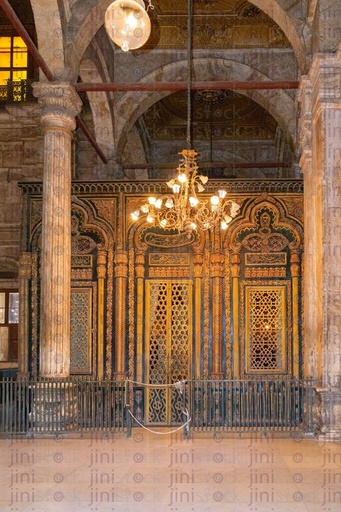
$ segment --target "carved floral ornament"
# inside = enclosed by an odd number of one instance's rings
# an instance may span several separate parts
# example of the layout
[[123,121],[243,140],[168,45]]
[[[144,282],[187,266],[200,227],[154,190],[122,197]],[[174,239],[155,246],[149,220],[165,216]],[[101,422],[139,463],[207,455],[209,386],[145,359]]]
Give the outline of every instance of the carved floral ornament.
[[229,239],[229,245],[232,250],[239,253],[243,248],[249,252],[258,253],[271,253],[283,251],[287,246],[291,251],[302,248],[303,236],[303,230],[299,221],[288,216],[284,203],[265,194],[263,196],[252,201],[246,209],[243,220],[235,226],[231,228]]

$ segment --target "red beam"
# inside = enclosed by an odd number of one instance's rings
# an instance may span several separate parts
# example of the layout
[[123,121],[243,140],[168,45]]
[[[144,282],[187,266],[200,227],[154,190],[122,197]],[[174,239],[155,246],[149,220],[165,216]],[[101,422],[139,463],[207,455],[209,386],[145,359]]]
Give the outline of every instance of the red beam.
[[[197,161],[199,167],[204,168],[247,168],[282,168],[289,167],[290,164],[283,162],[220,162],[203,162]],[[120,167],[125,170],[146,169],[166,169],[173,168],[177,167],[177,163],[171,162],[173,163],[162,163],[148,164],[144,163],[138,164],[124,164]]]
[[[54,81],[54,75],[38,50],[33,41],[13,9],[7,0],[0,0],[0,5],[6,15],[14,28],[24,41],[35,62],[49,81]],[[75,119],[78,127],[82,130],[85,136],[93,147],[105,165],[108,161],[96,141],[94,137],[86,125],[81,117],[78,114]]]
[[[154,82],[150,83],[138,82],[95,83],[79,83],[75,84],[75,90],[89,92],[102,91],[106,92],[115,91],[180,91],[187,90],[188,86],[187,82],[182,82]],[[211,81],[203,82],[200,81],[191,83],[191,90],[219,90],[223,89],[242,90],[263,90],[286,89],[296,89],[300,86],[298,81]]]

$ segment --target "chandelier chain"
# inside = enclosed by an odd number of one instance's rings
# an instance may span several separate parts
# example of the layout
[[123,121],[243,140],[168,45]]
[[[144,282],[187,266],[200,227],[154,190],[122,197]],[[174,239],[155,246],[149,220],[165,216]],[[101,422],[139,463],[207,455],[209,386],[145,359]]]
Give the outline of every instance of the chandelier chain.
[[188,145],[188,149],[191,149],[192,144],[191,143],[191,93],[192,71],[191,61],[192,45],[192,0],[188,0],[188,8],[187,31],[188,31],[187,38],[187,135],[186,140]]

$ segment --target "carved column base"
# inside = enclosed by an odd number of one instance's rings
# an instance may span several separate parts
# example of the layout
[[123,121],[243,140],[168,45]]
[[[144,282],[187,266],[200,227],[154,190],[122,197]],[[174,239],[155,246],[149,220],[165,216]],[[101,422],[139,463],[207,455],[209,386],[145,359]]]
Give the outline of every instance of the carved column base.
[[32,411],[29,417],[30,424],[32,432],[51,433],[51,434],[60,432],[74,430],[75,422],[77,417],[76,412],[77,408],[72,391],[72,383],[64,383],[47,381],[45,382],[39,382],[32,386]]
[[321,397],[321,405],[322,427],[319,436],[319,440],[334,442],[341,442],[341,389],[319,389],[318,391]]

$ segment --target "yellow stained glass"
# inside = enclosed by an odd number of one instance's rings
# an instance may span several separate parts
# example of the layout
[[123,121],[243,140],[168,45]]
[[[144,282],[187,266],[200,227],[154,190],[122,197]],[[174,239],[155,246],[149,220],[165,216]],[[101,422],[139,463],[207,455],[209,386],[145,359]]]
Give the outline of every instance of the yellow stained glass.
[[19,48],[26,49],[27,52],[27,48],[25,43],[21,37],[14,37],[13,40],[13,47],[15,48]]
[[11,63],[11,38],[9,37],[0,37],[0,68],[6,67],[10,67]]
[[7,82],[10,78],[10,71],[1,71],[0,69],[0,86],[8,85],[7,84]]
[[14,37],[13,40],[13,67],[27,67],[27,49],[26,45],[21,37]]
[[12,75],[13,81],[17,81],[22,80],[27,78],[27,71],[25,70],[16,70],[18,71],[13,71]]

